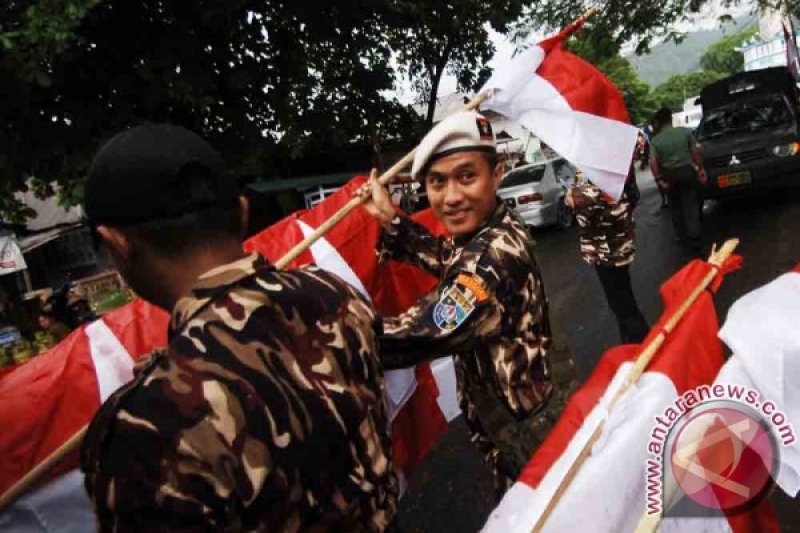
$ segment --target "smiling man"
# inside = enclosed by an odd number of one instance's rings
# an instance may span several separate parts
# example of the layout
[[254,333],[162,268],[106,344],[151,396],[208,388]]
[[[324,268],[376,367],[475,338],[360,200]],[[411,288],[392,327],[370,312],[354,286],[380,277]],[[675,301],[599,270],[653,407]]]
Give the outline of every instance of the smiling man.
[[570,356],[554,357],[547,306],[541,275],[533,251],[533,242],[525,227],[496,195],[504,170],[498,163],[494,138],[489,120],[474,112],[460,112],[442,121],[424,138],[415,155],[411,174],[423,183],[432,209],[451,235],[450,239],[434,237],[423,227],[396,213],[385,189],[376,183],[375,174],[362,194],[373,193],[365,208],[384,225],[378,251],[382,260],[391,259],[412,263],[424,268],[439,279],[438,287],[400,316],[383,319],[384,332],[380,340],[382,361],[386,369],[412,366],[424,360],[449,355],[455,356],[460,403],[474,441],[493,469],[498,496],[506,490],[555,421],[574,383],[574,366]]

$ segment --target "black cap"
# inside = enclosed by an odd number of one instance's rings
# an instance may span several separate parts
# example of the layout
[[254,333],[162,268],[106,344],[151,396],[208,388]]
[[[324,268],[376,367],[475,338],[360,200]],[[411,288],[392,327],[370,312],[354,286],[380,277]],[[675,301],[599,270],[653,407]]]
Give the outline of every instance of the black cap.
[[182,127],[168,124],[147,124],[126,130],[116,135],[99,149],[90,167],[86,187],[84,205],[87,216],[93,224],[130,225],[157,219],[168,219],[214,207],[235,206],[239,194],[236,181],[228,176],[221,156],[213,147],[198,135]]

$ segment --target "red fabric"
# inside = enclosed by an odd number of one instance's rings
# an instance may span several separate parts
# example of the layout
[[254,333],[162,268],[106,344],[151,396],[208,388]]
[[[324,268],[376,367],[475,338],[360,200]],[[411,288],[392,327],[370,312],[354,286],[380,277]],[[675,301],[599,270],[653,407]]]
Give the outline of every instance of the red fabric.
[[795,266],[793,270],[793,272],[800,273],[800,263],[797,263],[799,264]]
[[573,110],[582,112],[630,124],[630,118],[622,95],[618,89],[606,76],[590,63],[563,49],[563,42],[584,24],[580,19],[555,36],[541,42],[537,45],[544,50],[546,55],[536,73],[550,82],[567,101]]
[[[100,403],[96,375],[85,330],[86,326],[82,326],[44,354],[35,357],[0,380],[0,487],[0,491],[4,491],[91,420]],[[134,360],[166,343],[167,314],[140,300],[137,300],[109,313],[102,319],[115,334]],[[77,467],[78,454],[73,454],[52,473],[53,477]]]
[[[335,248],[356,274],[370,295],[376,309],[385,316],[396,316],[414,304],[418,298],[433,289],[437,283],[436,278],[414,266],[393,262],[379,264],[374,251],[380,234],[380,225],[364,209],[358,207],[323,237]],[[447,422],[437,403],[439,391],[428,363],[422,363],[415,370],[417,385],[416,391],[396,416],[392,424],[394,464],[408,476],[447,428]],[[354,191],[366,180],[366,176],[356,176],[338,191],[313,208],[296,213],[276,223],[248,240],[244,246],[246,251],[257,251],[274,263],[304,237],[296,221],[301,220],[312,228],[317,228],[350,200]],[[445,229],[429,208],[412,216],[412,219],[425,226],[435,235],[445,235]],[[289,265],[289,269],[313,262],[313,255],[308,250]]]

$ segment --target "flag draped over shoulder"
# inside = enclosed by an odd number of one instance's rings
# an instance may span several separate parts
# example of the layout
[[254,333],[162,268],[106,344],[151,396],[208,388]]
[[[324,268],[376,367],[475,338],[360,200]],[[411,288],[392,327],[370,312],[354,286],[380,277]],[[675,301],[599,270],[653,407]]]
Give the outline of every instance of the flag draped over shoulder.
[[612,82],[590,63],[563,49],[563,44],[570,34],[583,26],[580,20],[558,34],[535,45],[495,68],[494,73],[481,91],[490,91],[491,97],[481,106],[517,121],[566,159],[581,169],[589,179],[611,196],[618,199],[621,194],[630,166],[638,136],[638,129],[630,125],[630,119],[621,93]]
[[[493,532],[529,532],[536,523],[569,468],[598,425],[605,419],[605,430],[545,525],[545,531],[634,531],[647,507],[649,496],[658,498],[654,481],[647,478],[649,443],[656,433],[657,419],[684,392],[714,381],[723,365],[723,350],[717,337],[718,325],[711,295],[706,291],[698,299],[666,341],[636,385],[625,394],[609,414],[607,408],[610,400],[621,385],[641,348],[633,345],[620,346],[607,351],[588,380],[573,396],[555,427],[486,523],[485,530]],[[772,507],[766,502],[753,511],[734,517],[710,516],[699,519],[666,518],[661,531],[773,531],[777,525]],[[666,309],[643,345],[658,334],[667,320],[712,267],[700,261],[694,261],[672,277],[660,288]]]
[[[379,263],[375,249],[380,233],[379,223],[362,209],[356,209],[287,267],[291,268],[312,263],[336,274],[369,297],[378,312],[386,316],[394,316],[406,310],[421,296],[435,288],[437,280],[422,270],[410,265],[395,262]],[[451,357],[423,364],[413,368],[387,371],[385,376],[386,388],[385,396],[391,419],[395,466],[406,475],[419,463],[432,445],[446,431],[447,423],[460,413],[456,398],[455,374]],[[313,208],[298,212],[274,224],[245,243],[246,251],[257,251],[272,261],[276,261],[348,202],[356,189],[367,179],[363,176],[358,176]],[[446,230],[429,209],[416,214],[412,218],[427,227],[433,234],[442,235]]]

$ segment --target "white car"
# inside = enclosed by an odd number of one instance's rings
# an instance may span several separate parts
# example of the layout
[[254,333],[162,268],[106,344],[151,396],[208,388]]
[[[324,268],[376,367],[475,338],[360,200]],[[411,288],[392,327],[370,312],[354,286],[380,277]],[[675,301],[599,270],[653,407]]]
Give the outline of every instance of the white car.
[[572,211],[564,202],[566,191],[564,184],[574,181],[575,171],[573,166],[561,157],[517,167],[504,174],[498,193],[508,206],[516,211],[527,225],[537,227],[556,225],[561,228],[568,228],[573,224],[574,216]]

